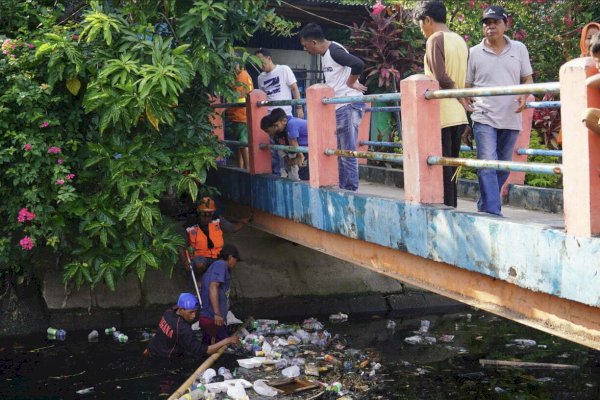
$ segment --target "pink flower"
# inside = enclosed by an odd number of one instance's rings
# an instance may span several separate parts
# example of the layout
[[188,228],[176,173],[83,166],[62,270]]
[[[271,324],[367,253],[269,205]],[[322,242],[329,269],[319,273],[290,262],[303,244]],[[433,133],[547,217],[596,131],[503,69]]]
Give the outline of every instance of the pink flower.
[[382,4],[381,5],[381,0],[377,0],[376,4],[372,6],[372,13],[373,15],[377,15],[384,11],[386,7]]
[[563,19],[564,24],[568,27],[569,27],[573,26],[574,22],[572,18],[569,16],[565,16]]
[[462,22],[466,19],[465,18],[464,14],[460,14],[457,16],[457,20],[460,22]]
[[30,221],[36,218],[36,214],[31,212],[26,208],[22,208],[19,212],[18,214],[18,218],[17,218],[19,223],[22,223],[26,221]]
[[62,151],[60,147],[53,146],[48,149],[48,153],[53,154],[60,154]]
[[34,243],[32,239],[28,236],[24,236],[19,242],[20,246],[25,250],[32,250],[33,246],[34,248]]
[[32,145],[28,143],[24,145],[24,150],[26,151],[30,151],[32,149]]
[[475,7],[475,1],[473,0],[469,0],[469,4],[471,9],[474,9]]
[[27,45],[29,49],[34,49],[35,47],[35,45],[33,44],[29,44]]
[[63,185],[65,182],[65,180],[61,179],[57,179],[55,182],[56,185]]
[[46,121],[42,122],[39,126],[41,128],[45,128],[50,125],[49,124],[47,121]]
[[62,161],[64,160],[59,158],[57,161],[57,164],[62,165],[64,161]]
[[521,30],[514,32],[514,39],[518,41],[523,41],[526,37],[526,32],[522,30]]
[[72,173],[68,174],[67,174],[65,178],[70,181],[75,178],[76,175]]
[[470,35],[464,35],[463,37],[465,41],[469,41],[470,39]]

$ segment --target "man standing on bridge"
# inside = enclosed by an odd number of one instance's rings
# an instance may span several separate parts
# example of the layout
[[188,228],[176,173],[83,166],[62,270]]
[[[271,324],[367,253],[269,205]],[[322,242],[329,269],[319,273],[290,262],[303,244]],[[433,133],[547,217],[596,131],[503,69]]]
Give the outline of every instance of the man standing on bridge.
[[[469,50],[467,44],[461,36],[449,30],[446,24],[446,8],[443,2],[436,0],[422,2],[413,10],[414,20],[418,23],[423,34],[427,38],[424,64],[425,74],[438,80],[441,89],[461,89],[465,87],[465,82]],[[466,113],[463,107],[457,99],[440,99],[440,112],[442,151],[443,157],[458,157],[460,152],[461,136],[467,126],[468,121]],[[457,168],[450,166],[443,166],[444,204],[453,207],[457,207],[457,179],[453,179]]]
[[[325,83],[333,88],[336,97],[361,96],[368,88],[361,84],[358,79],[364,68],[364,64],[361,59],[349,53],[344,47],[337,43],[326,39],[321,27],[314,23],[308,23],[298,34],[301,44],[306,52],[312,55],[320,55],[322,68],[325,79]],[[336,104],[336,125],[337,147],[342,150],[356,150],[358,135],[358,128],[364,114],[365,108],[365,103],[351,103],[349,104]],[[340,188],[353,191],[357,191],[359,182],[358,169],[358,162],[357,158],[338,157],[339,184]]]
[[[481,43],[470,49],[466,82],[466,87],[486,87],[525,84],[533,84],[532,71],[527,48],[520,42],[509,39],[506,35],[508,16],[501,6],[489,6],[484,11],[481,21],[483,28],[484,38]],[[525,108],[528,95],[507,95],[468,98],[461,101],[466,110],[472,112],[473,127],[477,148],[477,159],[512,161],[513,150],[522,124],[521,111]],[[478,175],[480,194],[477,204],[478,211],[501,216],[501,190],[509,175],[509,171],[498,171],[491,169],[478,169]]]

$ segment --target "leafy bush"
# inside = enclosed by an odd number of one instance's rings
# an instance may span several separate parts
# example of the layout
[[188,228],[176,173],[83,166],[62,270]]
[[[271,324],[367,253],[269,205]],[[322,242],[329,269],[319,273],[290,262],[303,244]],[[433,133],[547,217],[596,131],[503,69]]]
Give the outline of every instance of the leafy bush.
[[234,54],[234,44],[250,37],[261,27],[282,31],[289,30],[289,26],[267,9],[268,0],[176,1],[113,1],[102,7],[97,1],[81,8],[71,8],[72,2],[32,0],[25,2],[0,0],[2,12],[0,37],[3,52],[0,59],[0,126],[0,165],[4,172],[0,178],[0,216],[5,223],[0,227],[0,274],[30,275],[36,262],[49,263],[49,257],[65,266],[63,280],[77,285],[105,283],[112,289],[128,273],[135,273],[143,281],[147,268],[171,270],[176,260],[178,246],[183,244],[171,221],[160,212],[159,201],[166,195],[186,194],[194,198],[203,190],[208,171],[216,166],[216,158],[225,155],[226,150],[212,133],[210,100],[212,94],[223,94],[227,102],[236,97],[229,87],[235,79],[233,66],[239,60]]

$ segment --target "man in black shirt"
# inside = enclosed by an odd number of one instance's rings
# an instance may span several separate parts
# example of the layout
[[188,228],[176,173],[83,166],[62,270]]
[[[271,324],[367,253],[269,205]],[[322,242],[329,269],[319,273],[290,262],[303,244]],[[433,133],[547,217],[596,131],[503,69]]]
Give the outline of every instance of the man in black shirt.
[[239,338],[235,335],[224,339],[212,345],[203,344],[200,340],[194,337],[191,325],[196,319],[199,303],[197,297],[190,293],[182,293],[179,297],[177,305],[165,311],[160,321],[157,332],[150,342],[144,354],[149,356],[153,359],[161,359],[170,363],[181,358],[185,355],[191,355],[197,358],[201,358],[215,353],[222,347],[231,344],[235,344],[239,343]]

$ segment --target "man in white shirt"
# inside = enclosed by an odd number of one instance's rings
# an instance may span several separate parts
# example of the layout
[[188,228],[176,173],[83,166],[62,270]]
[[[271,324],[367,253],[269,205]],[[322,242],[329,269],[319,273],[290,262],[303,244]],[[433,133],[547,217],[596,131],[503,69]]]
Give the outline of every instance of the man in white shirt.
[[[269,101],[282,100],[300,99],[301,98],[296,79],[293,72],[289,66],[285,65],[278,65],[273,62],[271,52],[266,49],[259,49],[254,54],[261,60],[263,72],[257,78],[258,84],[258,88],[266,93]],[[303,108],[300,104],[295,107],[297,117],[304,119],[304,114]],[[292,106],[279,106],[285,111],[287,116],[292,116]],[[270,112],[275,107],[268,107]]]
[[[310,23],[300,30],[298,34],[301,44],[306,52],[312,55],[320,55],[322,68],[326,84],[334,89],[335,97],[360,96],[368,89],[357,80],[365,67],[361,59],[351,54],[342,46],[338,43],[325,39],[322,28],[314,23]],[[355,151],[357,146],[358,128],[364,114],[365,103],[352,103],[350,104],[336,104],[336,132],[338,149]],[[358,190],[358,162],[357,158],[338,157],[339,184],[340,188],[353,191]]]

